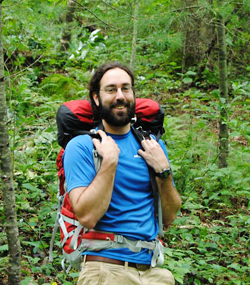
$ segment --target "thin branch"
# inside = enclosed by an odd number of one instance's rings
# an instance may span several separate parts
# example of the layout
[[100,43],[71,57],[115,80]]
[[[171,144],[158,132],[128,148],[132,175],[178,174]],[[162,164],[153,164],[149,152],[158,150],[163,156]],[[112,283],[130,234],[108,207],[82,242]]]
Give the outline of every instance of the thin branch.
[[118,12],[130,17],[132,16],[114,7],[110,4],[102,0],[99,1],[101,2],[107,6]]
[[73,1],[82,7],[86,10],[91,14],[102,23],[111,28],[115,30],[116,30],[114,27],[107,23],[102,20],[97,16],[90,10],[86,7],[77,1],[75,0],[73,0]]
[[201,8],[201,6],[199,5],[193,5],[195,6],[190,6],[182,8],[176,9],[171,10],[171,12],[175,12],[187,10],[197,8]]
[[14,74],[10,75],[7,77],[5,78],[9,78],[14,77],[20,74],[32,66],[43,57],[45,53],[43,53],[40,57],[33,62],[33,63],[26,67],[22,70]]

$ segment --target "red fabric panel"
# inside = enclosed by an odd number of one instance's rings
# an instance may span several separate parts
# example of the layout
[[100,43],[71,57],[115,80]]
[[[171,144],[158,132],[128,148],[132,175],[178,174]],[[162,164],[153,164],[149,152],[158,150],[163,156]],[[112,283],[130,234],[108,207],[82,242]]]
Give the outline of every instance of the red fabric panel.
[[77,219],[77,218],[73,211],[73,210],[70,199],[69,198],[69,193],[67,192],[65,196],[63,205],[61,209],[61,213],[66,216],[70,218],[78,220]]
[[58,177],[59,179],[59,189],[61,197],[63,194],[64,196],[65,191],[64,186],[65,179],[65,175],[64,171],[62,158],[64,151],[64,150],[62,147],[58,155],[57,160]]
[[90,102],[87,100],[76,100],[72,101],[69,101],[64,103],[63,105],[67,106],[74,115],[81,121],[89,124],[93,124],[93,111]]
[[[67,106],[73,114],[75,114],[80,121],[85,122],[91,124],[93,124],[93,111],[90,102],[87,100],[75,100],[73,101],[65,102],[63,105]],[[136,98],[136,114],[138,118],[142,118],[142,120],[149,122],[151,122],[159,112],[159,106],[158,102],[156,102],[150,99],[142,98]]]
[[136,113],[137,117],[142,119],[144,121],[150,122],[155,118],[159,111],[159,106],[158,102],[156,102],[150,99],[140,98],[136,98]]
[[82,238],[85,239],[90,239],[105,240],[109,240],[114,241],[114,234],[106,233],[102,233],[94,231],[89,231],[91,232],[88,232],[82,235]]

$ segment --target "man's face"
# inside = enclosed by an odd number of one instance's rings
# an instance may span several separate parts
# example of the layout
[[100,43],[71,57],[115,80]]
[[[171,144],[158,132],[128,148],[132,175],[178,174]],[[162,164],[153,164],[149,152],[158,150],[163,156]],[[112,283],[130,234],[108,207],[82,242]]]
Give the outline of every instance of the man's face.
[[102,119],[112,126],[117,126],[115,127],[124,126],[129,124],[135,113],[135,103],[134,92],[133,92],[131,79],[127,72],[119,68],[113,68],[115,69],[108,70],[103,76],[100,82],[100,90],[99,97],[94,95],[94,99],[99,108]]

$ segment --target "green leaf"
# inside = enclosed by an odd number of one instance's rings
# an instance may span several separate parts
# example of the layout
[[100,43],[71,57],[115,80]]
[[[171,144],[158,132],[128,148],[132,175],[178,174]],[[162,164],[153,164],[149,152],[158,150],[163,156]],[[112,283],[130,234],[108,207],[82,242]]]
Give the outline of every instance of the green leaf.
[[169,256],[172,257],[173,255],[173,250],[167,247],[164,247],[164,253]]
[[6,245],[1,245],[0,248],[0,252],[7,251],[8,251],[8,244],[4,244]]
[[32,277],[25,277],[25,279],[21,281],[21,285],[37,285],[37,283],[33,281]]
[[237,263],[233,263],[229,265],[228,268],[232,268],[236,270],[237,271],[241,269],[241,266]]
[[182,206],[186,209],[193,210],[201,209],[204,207],[200,204],[198,204],[194,202],[193,203],[189,201],[188,201]]
[[34,191],[39,191],[41,190],[29,183],[25,183],[21,185],[23,186],[22,187],[29,190]]
[[186,84],[194,82],[193,81],[193,79],[189,77],[185,77],[183,80],[183,82]]
[[193,71],[189,71],[184,74],[190,76],[195,76],[197,73]]

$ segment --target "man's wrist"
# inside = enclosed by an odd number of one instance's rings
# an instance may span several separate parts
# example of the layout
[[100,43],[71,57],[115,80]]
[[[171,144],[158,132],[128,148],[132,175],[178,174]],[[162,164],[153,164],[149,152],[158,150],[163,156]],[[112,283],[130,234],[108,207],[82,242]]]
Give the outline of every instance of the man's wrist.
[[172,173],[171,169],[169,166],[168,168],[164,168],[161,172],[155,172],[156,177],[162,178],[163,179],[167,179]]

